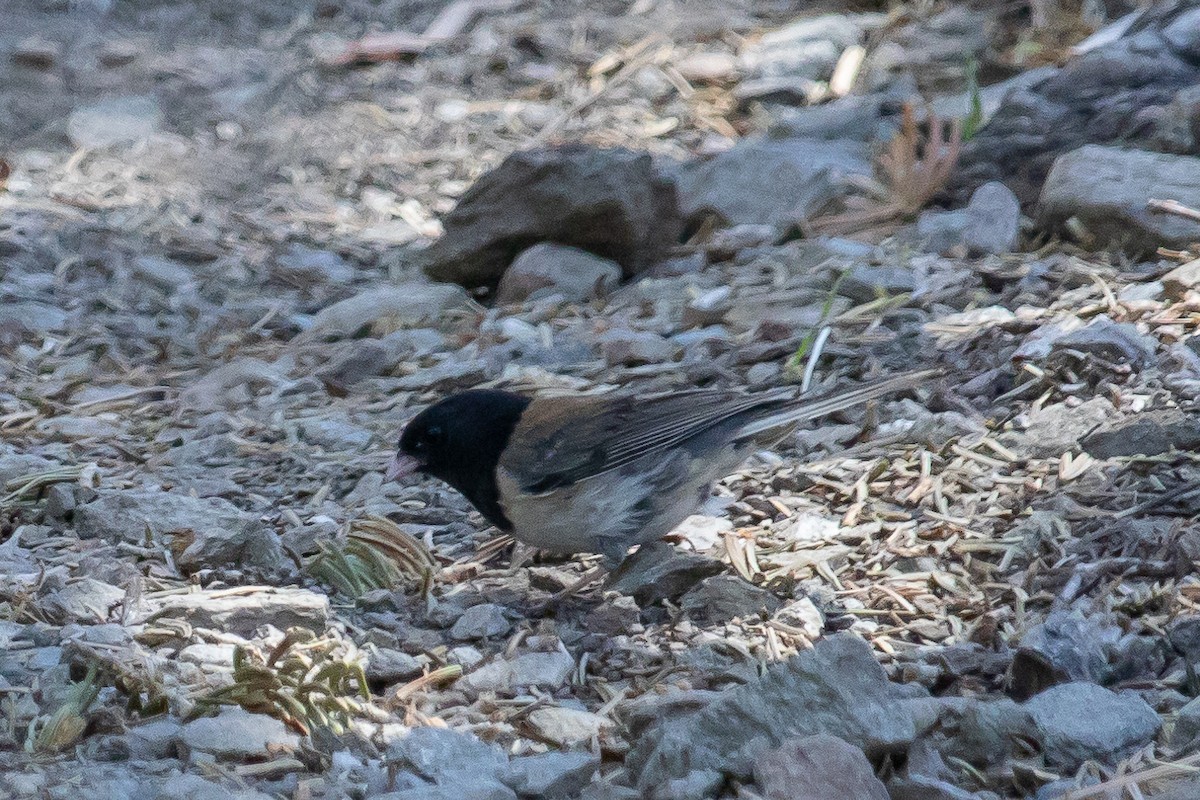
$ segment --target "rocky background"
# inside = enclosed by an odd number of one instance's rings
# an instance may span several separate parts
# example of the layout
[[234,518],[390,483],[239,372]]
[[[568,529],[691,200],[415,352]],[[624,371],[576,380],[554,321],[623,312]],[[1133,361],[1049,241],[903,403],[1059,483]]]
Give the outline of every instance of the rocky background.
[[[762,1],[298,0],[6,0],[0,41],[0,797],[247,799],[767,798],[800,800],[1199,797],[1200,637],[1200,459],[1200,3],[930,3],[826,7]],[[546,610],[543,603],[595,563],[515,550],[451,491],[433,483],[382,486],[382,469],[402,422],[443,393],[481,384],[544,392],[806,385],[815,392],[925,364],[948,370],[925,389],[806,429],[730,478],[668,542],[642,548],[617,578]]]

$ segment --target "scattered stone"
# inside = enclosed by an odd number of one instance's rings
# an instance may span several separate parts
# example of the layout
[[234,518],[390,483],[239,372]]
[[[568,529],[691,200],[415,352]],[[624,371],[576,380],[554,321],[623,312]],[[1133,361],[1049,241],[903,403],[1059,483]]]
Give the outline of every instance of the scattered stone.
[[847,188],[847,181],[854,177],[870,176],[872,170],[867,149],[860,143],[796,138],[781,140],[747,138],[730,150],[708,160],[687,164],[681,170],[678,180],[681,211],[690,224],[697,225],[709,215],[716,215],[724,225],[763,224],[786,226],[812,217]]
[[784,76],[823,80],[828,80],[838,59],[846,48],[860,43],[866,31],[881,24],[884,16],[876,14],[826,14],[797,20],[783,27],[764,34],[756,45],[748,51],[745,57],[748,66],[758,76],[773,77]]
[[519,796],[549,800],[569,800],[578,796],[599,769],[600,758],[590,753],[567,753],[551,752],[542,754],[512,759],[505,781]]
[[333,283],[345,283],[354,279],[356,272],[339,254],[330,251],[314,249],[293,241],[283,253],[277,257],[276,263],[282,274],[293,281],[327,281]]
[[969,704],[958,717],[955,727],[938,749],[943,756],[953,756],[982,769],[1005,763],[1009,758],[1023,750],[1019,743],[1040,740],[1029,710],[1006,697],[995,700],[982,700]]
[[117,587],[89,577],[83,577],[45,595],[42,610],[51,618],[61,623],[72,622],[97,623],[109,620],[113,610],[120,606],[125,597],[125,591]]
[[228,632],[247,637],[252,636],[259,626],[270,624],[283,631],[296,625],[320,633],[326,629],[329,618],[329,600],[325,595],[300,588],[246,587],[232,592],[214,590],[162,597],[155,602],[153,614],[157,617],[181,619],[195,626]]
[[227,668],[231,666],[235,651],[235,645],[229,644],[194,643],[182,648],[179,652],[177,657],[182,662],[188,662],[203,665],[218,666]]
[[1081,443],[1083,450],[1093,457],[1103,459],[1138,455],[1155,456],[1173,451],[1191,451],[1200,448],[1200,420],[1177,409],[1164,409],[1142,412],[1134,416],[1118,420],[1086,436]]
[[717,575],[703,580],[681,597],[680,606],[691,619],[706,621],[729,621],[735,619],[759,617],[765,613],[769,615],[783,603],[775,594],[752,584],[737,575]]
[[696,514],[688,517],[672,531],[672,535],[686,542],[696,551],[700,552],[711,549],[722,541],[723,534],[733,530],[733,525],[727,518]]
[[520,253],[500,278],[495,300],[499,303],[517,303],[543,296],[554,294],[560,295],[568,301],[585,301],[605,296],[619,285],[622,274],[620,266],[614,262],[577,248],[550,243],[539,243]]
[[388,686],[418,677],[423,673],[422,663],[414,657],[406,653],[390,648],[376,648],[371,651],[364,670],[367,678],[370,682]]
[[810,638],[814,640],[824,632],[825,624],[825,616],[821,609],[809,597],[802,597],[783,606],[775,614],[774,619],[778,622],[801,631]]
[[68,323],[69,317],[66,311],[44,303],[36,302],[14,302],[5,299],[5,321],[31,332],[48,332],[64,330]]
[[664,257],[668,248],[676,244],[682,231],[673,183],[656,173],[649,156],[619,149],[602,150],[580,145],[516,152],[495,169],[478,180],[443,220],[445,234],[425,252],[427,274],[436,280],[458,283],[468,287],[495,286],[518,253],[538,242],[554,242],[575,247],[619,263],[626,277],[640,273]]
[[283,555],[277,536],[264,525],[258,517],[241,511],[227,501],[217,498],[198,498],[179,493],[141,490],[101,492],[97,499],[75,509],[76,531],[80,538],[143,543],[149,537],[161,541],[171,549],[176,563],[182,570],[191,571],[218,566],[234,566],[254,569],[270,574],[286,573],[290,568]]
[[1051,611],[1042,622],[1031,627],[1022,638],[1012,666],[1013,682],[1021,699],[1029,697],[1054,684],[1070,681],[1106,682],[1110,674],[1109,653],[1123,635],[1117,620],[1110,615],[1097,614],[1086,616],[1078,610],[1059,610]]
[[670,362],[676,360],[680,352],[678,345],[663,337],[647,331],[635,331],[617,328],[606,332],[598,338],[603,357],[610,366],[632,366]]
[[864,303],[904,293],[912,293],[916,288],[916,276],[911,268],[900,266],[870,266],[858,264],[842,275],[836,287],[839,293],[860,303]]
[[1150,199],[1170,198],[1192,208],[1200,207],[1200,165],[1194,157],[1094,145],[1089,145],[1058,157],[1047,178],[1039,202],[1039,221],[1042,226],[1054,230],[1061,229],[1069,219],[1077,219],[1093,239],[1087,244],[1097,247],[1120,247],[1133,254],[1151,254],[1159,247],[1183,248],[1200,239],[1200,222],[1177,215],[1152,211],[1146,207]]
[[136,42],[124,39],[108,38],[99,47],[97,53],[97,60],[105,67],[114,68],[126,65],[136,60],[142,51]]
[[1200,259],[1194,259],[1166,273],[1161,279],[1163,289],[1169,298],[1177,300],[1183,299],[1184,294],[1200,287]]
[[1133,694],[1118,694],[1092,683],[1074,682],[1053,687],[1036,696],[1025,704],[1043,737],[1045,758],[1051,767],[1071,771],[1089,759],[1111,764],[1150,741],[1162,726],[1158,715],[1139,697]]
[[828,733],[788,740],[757,758],[754,765],[755,779],[768,800],[888,800],[889,796],[884,784],[877,778],[863,751]]
[[[1197,84],[1198,68],[1193,49],[1178,50],[1168,38],[1178,21],[1187,19],[1187,3],[1167,2],[1136,18],[1126,17],[1084,53],[1037,81],[1009,92],[989,122],[964,145],[950,190],[959,195],[988,180],[1003,180],[1025,204],[1034,202],[1055,159],[1090,143],[1163,149],[1162,144],[1171,140],[1171,129],[1188,128],[1186,115],[1174,116],[1162,112]],[[1120,184],[1119,173],[1086,156],[1076,160],[1082,185],[1089,183],[1087,172],[1108,173]],[[1154,185],[1152,176],[1134,169],[1129,174],[1133,184]],[[1120,209],[1122,192],[1113,193],[1113,211]],[[1168,192],[1155,197],[1174,197],[1167,184],[1159,184]],[[1103,190],[1093,195],[1098,207],[1103,201]],[[1175,179],[1188,183],[1184,175],[1176,172]],[[1189,136],[1180,152],[1188,152]],[[1195,42],[1191,31],[1183,39]],[[1121,235],[1115,229],[1101,235]]]
[[327,307],[317,314],[310,327],[302,336],[306,339],[318,338],[328,340],[352,337],[361,331],[368,330],[386,334],[398,328],[417,326],[423,323],[437,320],[442,313],[457,308],[465,308],[468,304],[468,296],[460,288],[446,284],[436,284],[414,281],[402,285],[371,289]]
[[1175,718],[1170,734],[1170,746],[1177,751],[1187,749],[1200,733],[1200,698],[1194,698],[1179,710]]
[[1074,450],[1082,439],[1108,420],[1113,411],[1112,405],[1107,399],[1096,397],[1080,405],[1072,407],[1062,403],[1047,406],[1024,415],[1019,419],[1025,426],[1020,436],[1005,434],[1000,438],[1008,444],[1027,448],[1032,456],[1040,458],[1055,458],[1066,452]]
[[840,530],[840,524],[838,520],[822,514],[803,512],[789,518],[774,528],[773,533],[786,541],[794,543],[812,543],[836,540]]
[[951,211],[925,211],[920,215],[917,225],[917,236],[928,251],[949,255],[974,256],[1012,252],[1019,241],[1021,212],[1018,200],[1008,188],[1001,183],[993,181],[984,184],[977,189],[964,209]]
[[155,99],[148,96],[124,96],[101,101],[78,108],[70,114],[67,124],[67,130],[73,144],[78,148],[97,149],[129,144],[145,139],[158,131],[163,121],[163,113]]
[[590,742],[615,726],[611,719],[587,711],[559,706],[551,706],[536,709],[529,714],[528,721],[540,738],[555,744],[564,747]]
[[758,755],[790,738],[822,733],[836,736],[866,751],[869,757],[902,750],[915,737],[915,723],[866,644],[851,635],[839,634],[817,642],[813,649],[770,667],[762,680],[721,693],[701,711],[681,718],[666,716],[641,735],[627,758],[627,766],[646,796],[658,798],[678,797],[667,787],[702,764],[705,772],[748,780]]
[[733,82],[739,75],[739,66],[737,58],[729,53],[709,51],[704,51],[686,55],[676,63],[675,67],[684,78],[691,83],[723,85]]
[[986,796],[967,791],[945,781],[925,776],[919,775],[893,779],[887,786],[889,800],[985,800]]
[[151,760],[175,756],[182,738],[183,726],[178,720],[167,718],[159,718],[128,728],[128,737],[131,758]]
[[[271,795],[251,789],[233,790],[219,782],[205,779],[199,775],[189,774],[181,774],[168,777],[161,785],[152,800],[271,800]],[[144,788],[139,786],[128,800],[140,800],[145,797]],[[95,796],[115,799],[115,795],[106,793],[102,790]]]
[[220,758],[244,760],[255,760],[267,758],[280,749],[298,749],[301,737],[289,731],[283,723],[275,718],[260,714],[252,714],[239,707],[224,707],[216,716],[197,719],[182,726],[181,737],[184,744],[191,749],[209,753]]
[[113,420],[104,419],[97,417],[85,417],[70,415],[63,415],[40,421],[36,427],[38,432],[50,438],[59,438],[68,440],[109,439],[119,437],[123,432],[123,428]]
[[1053,340],[1051,344],[1051,354],[1065,350],[1093,354],[1113,363],[1124,363],[1139,368],[1153,362],[1155,355],[1155,340],[1139,332],[1133,323],[1116,323],[1105,315],[1100,315],[1086,326],[1070,332]]
[[[409,769],[419,780],[413,781],[415,792],[396,792],[397,796],[413,800],[424,798],[468,798],[472,800],[498,800],[515,796],[500,780],[507,773],[508,761],[502,750],[481,741],[473,735],[436,727],[419,727],[389,745],[385,761],[390,770]],[[430,782],[442,792],[431,791]],[[390,800],[394,795],[385,795]]]
[[1014,251],[1019,241],[1021,212],[1019,201],[1010,189],[998,181],[991,181],[980,186],[973,194],[965,210],[970,223],[963,239],[969,255],[1000,254]]
[[169,259],[152,256],[144,256],[134,259],[132,265],[134,274],[168,292],[174,292],[194,282],[196,276],[187,266]]
[[720,325],[731,306],[730,301],[732,290],[729,286],[719,286],[689,301],[683,312],[680,324],[684,329]]
[[666,542],[659,541],[645,544],[623,562],[611,576],[608,588],[632,596],[639,606],[645,607],[666,600],[676,600],[702,580],[724,572],[724,567],[720,561],[681,551]]
[[511,624],[505,616],[501,607],[493,604],[480,604],[467,609],[451,628],[450,635],[457,640],[471,640],[488,639],[503,636],[510,630]]
[[548,690],[555,690],[565,685],[576,668],[575,659],[565,651],[531,652],[519,655],[512,659],[498,657],[482,665],[459,680],[455,686],[476,691],[490,691],[511,693],[530,687],[537,687]]

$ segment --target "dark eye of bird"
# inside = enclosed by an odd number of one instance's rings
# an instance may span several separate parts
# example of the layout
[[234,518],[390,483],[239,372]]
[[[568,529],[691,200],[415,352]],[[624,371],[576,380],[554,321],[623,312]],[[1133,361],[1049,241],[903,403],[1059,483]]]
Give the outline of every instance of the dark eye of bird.
[[443,432],[440,426],[431,426],[426,433],[426,439],[430,442],[438,442],[442,437]]

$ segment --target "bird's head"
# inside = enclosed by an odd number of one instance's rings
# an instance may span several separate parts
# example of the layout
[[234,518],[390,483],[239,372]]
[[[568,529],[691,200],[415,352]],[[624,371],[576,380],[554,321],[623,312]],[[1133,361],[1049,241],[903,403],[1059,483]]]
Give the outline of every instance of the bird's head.
[[425,409],[412,419],[404,429],[399,439],[396,452],[387,468],[386,481],[397,481],[415,473],[429,474],[457,487],[466,476],[494,470],[498,457],[529,400],[518,395],[496,390],[473,390],[453,395]]

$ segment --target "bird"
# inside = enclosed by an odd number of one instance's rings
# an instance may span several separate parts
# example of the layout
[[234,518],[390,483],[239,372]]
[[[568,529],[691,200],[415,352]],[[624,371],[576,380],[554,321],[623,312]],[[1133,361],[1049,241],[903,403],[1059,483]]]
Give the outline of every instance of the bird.
[[530,397],[499,389],[472,389],[452,394],[421,411],[403,428],[384,480],[399,482],[417,473],[437,478],[458,491],[496,528],[533,547],[559,554],[599,553],[610,568],[619,565],[632,548],[664,537],[706,501],[714,482],[733,473],[754,451],[777,443],[803,422],[925,383],[941,371],[934,369],[904,373],[842,392],[814,398],[796,396],[790,389],[751,394],[721,389],[696,389],[646,396],[615,394]]

